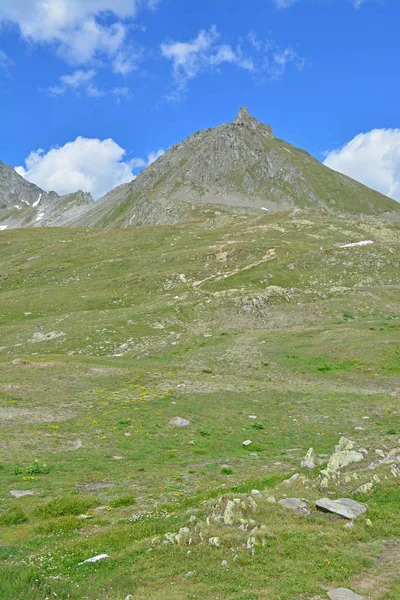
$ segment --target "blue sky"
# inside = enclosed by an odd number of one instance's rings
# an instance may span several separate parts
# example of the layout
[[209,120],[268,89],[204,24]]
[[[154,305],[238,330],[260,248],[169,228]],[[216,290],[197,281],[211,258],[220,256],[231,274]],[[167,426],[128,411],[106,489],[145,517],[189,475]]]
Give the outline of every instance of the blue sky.
[[247,4],[239,0],[16,0],[0,0],[0,160],[19,168],[19,172],[44,188],[64,193],[80,186],[98,197],[116,184],[127,181],[157,155],[195,131],[232,120],[241,105],[247,105],[254,116],[272,126],[276,135],[304,148],[320,160],[400,200],[400,117],[399,113],[400,3],[396,0],[248,0]]

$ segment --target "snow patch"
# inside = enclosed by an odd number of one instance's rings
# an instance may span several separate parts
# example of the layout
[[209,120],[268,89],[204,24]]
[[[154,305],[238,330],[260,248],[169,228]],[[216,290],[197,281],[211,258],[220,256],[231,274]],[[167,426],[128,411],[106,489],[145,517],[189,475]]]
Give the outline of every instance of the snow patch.
[[107,554],[102,554],[88,559],[82,562],[78,563],[80,565],[78,566],[88,563],[94,563],[104,559],[110,558],[111,557]]
[[261,210],[268,212],[270,212],[270,210],[264,207],[261,207]]
[[35,201],[32,205],[32,207],[36,208],[39,204],[41,200],[42,196],[42,194],[40,193],[38,198],[37,201]]
[[38,222],[42,220],[45,215],[44,213],[39,213],[38,217],[36,218],[36,222]]
[[369,245],[374,243],[374,241],[368,240],[364,240],[366,241],[362,241],[355,243],[351,243],[340,246],[340,248],[348,248],[352,247]]
[[14,205],[14,209],[15,208],[19,210],[23,209],[22,208],[22,207],[18,205]]
[[8,227],[9,226],[0,226],[0,231],[6,230]]

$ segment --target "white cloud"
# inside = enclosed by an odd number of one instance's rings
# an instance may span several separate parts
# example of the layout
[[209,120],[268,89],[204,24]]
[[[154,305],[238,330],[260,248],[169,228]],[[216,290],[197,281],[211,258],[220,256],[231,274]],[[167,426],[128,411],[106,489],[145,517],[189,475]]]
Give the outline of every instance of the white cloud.
[[400,202],[400,129],[376,129],[366,133],[362,133],[358,135],[340,149],[331,151],[327,154],[324,164],[333,169],[343,173],[388,196]]
[[[128,27],[126,20],[135,17],[140,8],[154,8],[157,3],[153,0],[1,0],[0,9],[0,21],[13,23],[17,25],[23,38],[29,42],[50,44],[54,45],[59,55],[71,64],[86,64],[98,56],[105,56],[117,60],[117,64],[121,62],[120,53],[126,39]],[[108,16],[107,22],[103,17]]]
[[32,151],[25,161],[25,167],[16,167],[17,172],[28,180],[38,185],[47,191],[53,190],[62,195],[73,192],[79,189],[91,193],[96,200],[118,185],[131,181],[134,177],[131,166],[123,160],[126,153],[124,149],[111,139],[102,140],[79,137],[74,141],[68,143],[61,147],[54,147],[46,153],[42,150]]
[[215,24],[208,30],[201,30],[195,38],[187,42],[178,42],[172,41],[161,44],[161,51],[163,56],[172,62],[173,67],[174,77],[179,87],[183,88],[189,80],[194,78],[200,72],[211,68],[216,68],[225,62],[235,64],[239,67],[252,71],[254,67],[252,61],[243,56],[240,46],[237,46],[234,50],[229,44],[217,44],[220,37]]
[[79,137],[74,141],[68,143],[61,147],[54,147],[46,153],[41,149],[31,152],[25,161],[25,166],[16,167],[16,171],[22,176],[47,191],[53,190],[62,195],[74,192],[80,189],[86,192],[90,192],[96,200],[115,187],[133,180],[136,176],[131,171],[147,167],[164,154],[164,150],[160,149],[149,153],[146,159],[140,158],[135,158],[129,161],[125,159],[126,151],[112,139],[101,140]]
[[129,161],[129,166],[130,165],[132,169],[140,169],[144,168],[148,166],[154,162],[166,152],[162,148],[154,152],[150,152],[147,157],[147,159],[141,158],[134,158]]
[[4,51],[0,50],[0,68],[7,70],[7,69],[13,65],[13,62],[9,57]]
[[[220,35],[215,25],[208,30],[201,30],[195,38],[185,42],[169,41],[161,44],[161,52],[165,59],[171,60],[176,90],[167,97],[178,101],[186,91],[188,82],[202,72],[209,70],[216,70],[224,63],[229,63],[254,75],[261,76],[268,76],[273,79],[282,76],[288,64],[293,63],[299,70],[303,68],[305,62],[291,47],[281,48],[272,42],[261,42],[253,32],[234,46],[220,42]],[[243,45],[249,45],[252,54],[243,50]]]
[[60,83],[58,85],[50,87],[48,91],[52,96],[56,96],[64,94],[69,91],[72,91],[76,93],[84,92],[88,97],[100,97],[108,95],[112,95],[120,97],[129,95],[129,90],[125,87],[117,87],[109,89],[101,89],[96,86],[93,80],[97,72],[93,69],[87,70],[78,69],[69,75],[64,75],[59,78]]
[[305,60],[297,54],[291,46],[283,49],[276,49],[272,52],[272,56],[268,63],[268,70],[269,74],[272,79],[278,79],[282,77],[285,72],[288,65],[291,64],[295,65],[300,71],[304,68]]

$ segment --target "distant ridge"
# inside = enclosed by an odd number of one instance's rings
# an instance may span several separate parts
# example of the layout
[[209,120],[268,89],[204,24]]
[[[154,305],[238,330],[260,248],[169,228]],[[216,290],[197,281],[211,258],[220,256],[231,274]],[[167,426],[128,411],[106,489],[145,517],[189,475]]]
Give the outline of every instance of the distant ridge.
[[77,220],[87,207],[95,201],[90,194],[80,191],[60,197],[56,192],[46,192],[36,185],[28,181],[21,176],[10,166],[6,165],[0,161],[0,230],[15,228],[38,226],[60,226],[68,224],[70,220]]

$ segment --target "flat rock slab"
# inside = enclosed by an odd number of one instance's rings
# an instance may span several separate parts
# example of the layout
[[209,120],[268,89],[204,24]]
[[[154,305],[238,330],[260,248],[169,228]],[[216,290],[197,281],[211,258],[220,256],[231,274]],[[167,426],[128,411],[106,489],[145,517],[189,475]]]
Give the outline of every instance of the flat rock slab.
[[180,427],[185,427],[190,425],[190,421],[186,419],[180,417],[177,417],[170,419],[169,424],[173,426]]
[[338,588],[328,593],[329,598],[332,600],[369,600],[365,597],[357,594],[346,588]]
[[287,508],[293,510],[294,512],[306,515],[310,514],[310,512],[307,508],[307,507],[306,503],[298,498],[287,498],[279,501],[278,503],[285,508]]
[[34,494],[35,493],[31,490],[13,490],[9,493],[15,498],[19,498],[27,496],[33,496]]
[[317,509],[324,512],[328,512],[336,514],[344,518],[349,519],[354,519],[366,512],[366,506],[363,504],[350,499],[345,498],[341,498],[337,500],[333,500],[326,498],[322,498],[317,501],[316,504]]

